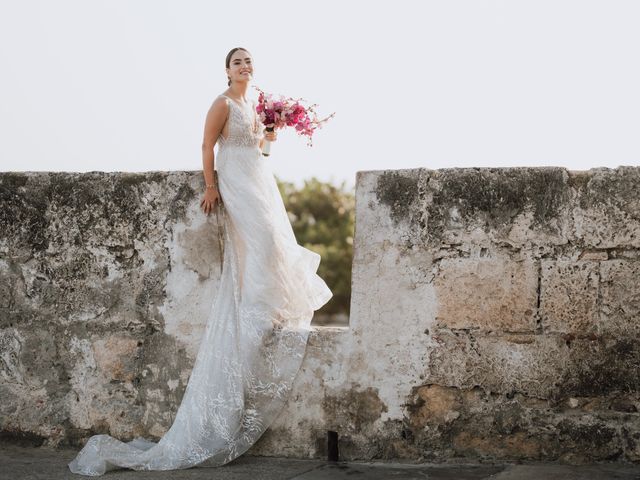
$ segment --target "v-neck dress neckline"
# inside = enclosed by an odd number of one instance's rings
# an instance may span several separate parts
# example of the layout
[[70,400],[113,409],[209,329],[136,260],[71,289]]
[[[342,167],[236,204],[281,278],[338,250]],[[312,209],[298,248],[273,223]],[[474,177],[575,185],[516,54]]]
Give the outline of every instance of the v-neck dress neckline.
[[242,130],[241,124],[246,124],[246,126],[249,130],[248,135],[253,138],[248,137],[240,143],[247,144],[253,144],[254,140],[254,137],[260,137],[260,121],[256,111],[253,107],[254,102],[250,100],[246,106],[242,106],[232,98],[224,94],[220,94],[220,96],[229,99],[235,106],[229,106],[230,110],[235,110],[237,113],[230,112],[230,116],[227,118],[230,120],[230,124],[227,139],[221,132],[220,137],[222,142],[228,143],[229,137],[234,136],[243,136],[246,134],[241,131],[233,132],[239,129]]

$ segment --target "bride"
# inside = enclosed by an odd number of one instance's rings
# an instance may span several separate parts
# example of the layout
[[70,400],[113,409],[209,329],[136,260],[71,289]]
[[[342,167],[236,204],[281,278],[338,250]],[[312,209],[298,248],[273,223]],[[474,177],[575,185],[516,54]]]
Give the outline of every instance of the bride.
[[[313,313],[332,297],[332,292],[317,272],[321,255],[298,245],[267,157],[260,152],[264,140],[276,141],[277,134],[260,129],[254,102],[245,97],[254,69],[251,55],[245,48],[231,49],[225,60],[229,88],[212,103],[205,121],[203,147],[203,162],[205,193],[200,205],[205,215],[219,208],[224,236],[223,269],[192,371],[173,424],[158,442],[140,437],[124,442],[105,434],[93,435],[69,465],[71,472],[95,477],[117,468],[140,470],[167,470],[188,468],[208,460],[208,465],[222,465],[240,456],[254,444],[282,410],[304,356]],[[214,146],[219,143],[214,170]]]

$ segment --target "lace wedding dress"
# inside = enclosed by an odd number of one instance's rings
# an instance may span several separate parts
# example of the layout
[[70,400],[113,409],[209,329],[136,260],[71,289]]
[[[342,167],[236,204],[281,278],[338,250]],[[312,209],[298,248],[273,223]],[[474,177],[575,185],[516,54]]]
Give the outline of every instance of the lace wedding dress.
[[205,330],[189,380],[173,424],[157,443],[138,436],[126,443],[105,434],[93,435],[69,465],[71,472],[95,477],[117,468],[140,470],[167,470],[188,468],[208,460],[208,465],[223,465],[244,453],[264,432],[281,411],[303,359],[313,314],[332,297],[332,292],[317,272],[321,255],[298,245],[267,157],[262,156],[259,145],[262,134],[253,103],[245,107],[225,96],[230,107],[228,138],[220,137],[216,162],[224,225],[223,268],[218,290],[209,313]]

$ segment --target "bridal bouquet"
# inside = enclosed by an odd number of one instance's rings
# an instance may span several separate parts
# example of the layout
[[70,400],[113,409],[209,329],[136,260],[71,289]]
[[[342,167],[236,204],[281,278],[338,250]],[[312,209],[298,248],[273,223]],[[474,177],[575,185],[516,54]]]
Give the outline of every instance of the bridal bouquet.
[[[298,134],[308,136],[307,146],[312,146],[312,136],[316,128],[322,128],[323,124],[335,115],[335,112],[322,120],[318,120],[314,107],[318,105],[316,104],[306,107],[301,104],[302,98],[296,99],[289,97],[283,97],[282,95],[276,100],[272,94],[267,94],[258,87],[252,86],[260,92],[256,109],[260,120],[269,132],[287,127],[294,127]],[[266,140],[262,151],[263,155],[268,156],[270,149],[270,142]],[[309,118],[311,114],[314,118]]]

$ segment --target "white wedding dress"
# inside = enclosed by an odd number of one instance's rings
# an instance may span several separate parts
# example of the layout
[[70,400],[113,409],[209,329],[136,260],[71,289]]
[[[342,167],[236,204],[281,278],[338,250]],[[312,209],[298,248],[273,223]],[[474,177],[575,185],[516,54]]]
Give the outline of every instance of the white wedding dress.
[[244,453],[264,432],[281,411],[304,356],[313,313],[332,297],[332,292],[317,272],[321,256],[297,243],[268,159],[258,149],[262,134],[253,103],[245,107],[225,96],[230,107],[228,139],[220,136],[216,160],[224,226],[223,268],[218,290],[211,308],[192,372],[173,424],[157,443],[140,437],[125,443],[106,434],[94,435],[68,465],[72,472],[96,477],[116,468],[140,470],[167,470],[188,468],[208,460],[208,465],[223,465]]

